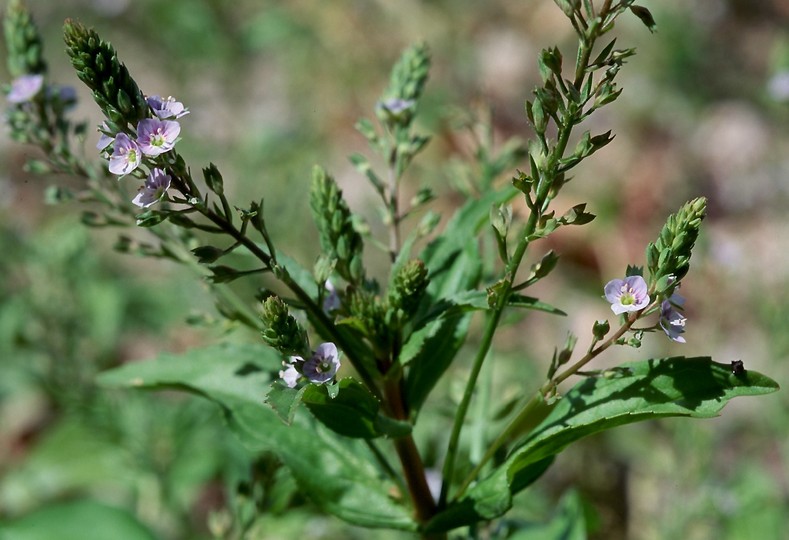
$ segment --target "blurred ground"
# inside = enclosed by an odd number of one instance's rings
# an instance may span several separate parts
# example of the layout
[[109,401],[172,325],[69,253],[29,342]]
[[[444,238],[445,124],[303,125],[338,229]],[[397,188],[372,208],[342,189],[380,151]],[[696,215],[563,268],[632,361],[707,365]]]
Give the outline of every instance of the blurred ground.
[[[82,104],[76,114],[99,124],[98,112],[66,63],[59,30],[65,17],[80,19],[113,43],[145,93],[176,96],[193,110],[184,120],[179,149],[194,168],[213,160],[222,170],[231,196],[240,202],[265,193],[273,236],[309,265],[317,248],[306,199],[311,165],[321,162],[338,177],[354,210],[373,221],[372,193],[346,160],[348,153],[367,150],[352,126],[360,116],[370,116],[393,62],[403,47],[422,39],[430,45],[434,65],[425,100],[422,130],[436,134],[429,150],[410,174],[406,190],[426,185],[449,197],[435,206],[445,210],[458,201],[448,189],[453,180],[445,161],[469,156],[470,140],[452,127],[451,109],[491,106],[495,140],[530,136],[522,105],[538,81],[536,53],[557,43],[569,59],[572,36],[560,11],[548,0],[343,1],[339,2],[72,0],[28,3],[44,34],[52,79],[77,86]],[[618,46],[639,49],[621,73],[622,97],[588,128],[596,132],[613,129],[617,139],[578,170],[557,206],[587,201],[599,218],[587,227],[558,233],[548,245],[562,254],[561,270],[539,291],[545,300],[574,313],[564,321],[536,315],[502,330],[496,375],[511,381],[513,365],[522,370],[524,384],[543,373],[552,350],[570,329],[585,339],[594,320],[608,315],[601,287],[629,264],[644,264],[643,251],[669,213],[691,197],[708,196],[711,205],[683,292],[688,306],[687,345],[675,345],[655,335],[641,350],[619,350],[603,359],[605,365],[652,355],[712,355],[717,361],[744,360],[746,368],[766,372],[786,388],[789,347],[789,4],[780,0],[646,1],[659,25],[653,36],[633,17],[625,17],[617,29]],[[120,481],[114,486],[91,476],[45,488],[13,470],[36,470],[29,460],[43,440],[81,418],[86,396],[68,396],[68,386],[89,389],[93,372],[124,359],[149,357],[159,350],[179,350],[212,337],[185,326],[184,317],[195,309],[211,309],[207,295],[175,269],[112,254],[113,231],[81,230],[76,207],[54,208],[42,205],[43,182],[20,171],[30,149],[11,144],[4,133],[0,145],[0,216],[3,280],[0,313],[0,517],[25,512],[51,499],[79,493],[103,493],[127,502],[129,490],[137,494],[130,506],[167,538],[191,538],[206,531],[197,509],[210,506],[221,486],[194,488],[221,482],[223,448],[199,464],[159,509],[143,504],[145,489],[166,491],[178,437],[172,434],[161,462],[146,465],[150,483]],[[789,527],[789,399],[784,391],[764,398],[735,400],[720,419],[703,422],[672,420],[621,428],[573,447],[523,500],[523,515],[545,515],[565,488],[576,485],[599,516],[598,539],[780,538]],[[129,427],[157,417],[143,405]],[[127,444],[130,434],[119,427],[112,444]],[[152,451],[141,443],[133,459],[145,459]],[[183,421],[190,425],[211,411],[200,411]],[[524,391],[509,382],[508,393]],[[189,436],[212,437],[196,429]]]

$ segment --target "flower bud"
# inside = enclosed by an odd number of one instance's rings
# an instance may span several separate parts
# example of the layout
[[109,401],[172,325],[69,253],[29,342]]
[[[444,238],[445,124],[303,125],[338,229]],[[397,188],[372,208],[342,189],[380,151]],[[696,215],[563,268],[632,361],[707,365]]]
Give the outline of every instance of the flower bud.
[[14,78],[25,75],[46,73],[47,67],[43,57],[43,49],[40,34],[30,14],[20,0],[10,0],[7,5],[6,15],[3,22],[6,45],[9,74]]
[[263,302],[261,318],[266,328],[262,332],[262,337],[265,342],[272,347],[287,355],[306,355],[309,349],[306,331],[290,313],[286,304],[278,296],[271,296]]
[[79,78],[92,90],[95,101],[109,120],[123,126],[137,126],[139,121],[149,116],[149,107],[142,93],[126,67],[118,60],[117,53],[111,45],[101,40],[96,32],[72,20],[67,20],[64,26],[64,37],[68,54]]
[[313,177],[310,195],[310,204],[315,222],[319,232],[319,239],[324,255],[331,260],[336,260],[335,268],[338,274],[348,282],[357,284],[362,282],[364,278],[364,270],[362,260],[363,243],[361,236],[355,229],[353,223],[353,217],[350,210],[342,197],[342,193],[333,179],[321,167],[316,167],[313,171]]
[[706,198],[697,198],[683,205],[677,213],[670,216],[655,242],[648,245],[646,254],[650,276],[650,285],[655,285],[659,279],[672,274],[678,282],[687,273],[692,249],[698,237],[700,226],[706,212]]
[[400,268],[393,278],[388,295],[390,308],[397,310],[401,310],[405,316],[411,316],[417,309],[425,291],[429,283],[428,271],[423,262],[419,260],[411,260]]

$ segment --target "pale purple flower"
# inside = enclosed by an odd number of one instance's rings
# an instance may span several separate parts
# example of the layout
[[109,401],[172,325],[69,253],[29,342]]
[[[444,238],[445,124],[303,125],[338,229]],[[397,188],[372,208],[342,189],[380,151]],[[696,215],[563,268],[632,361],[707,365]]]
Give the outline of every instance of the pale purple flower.
[[327,279],[324,285],[327,294],[323,301],[323,310],[327,315],[341,307],[341,301],[338,293],[331,280]]
[[664,300],[661,304],[660,326],[671,340],[681,343],[686,343],[686,339],[680,335],[685,331],[686,318],[679,310],[684,306],[685,299],[675,292],[669,299]]
[[627,277],[623,279],[616,279],[609,281],[606,285],[604,290],[606,299],[611,303],[612,311],[616,314],[639,311],[647,306],[650,300],[647,285],[643,277],[635,275]]
[[163,98],[157,95],[147,97],[147,102],[156,116],[162,119],[172,118],[177,119],[190,113],[189,109],[184,107],[183,103],[176,101],[176,99],[171,96]]
[[303,374],[313,383],[320,384],[330,381],[335,375],[340,366],[339,354],[337,348],[334,343],[328,342],[320,344],[309,360],[305,361],[302,370]]
[[378,106],[382,109],[388,112],[394,116],[398,116],[402,113],[412,108],[415,104],[415,100],[408,100],[397,98],[392,98],[379,102]]
[[296,362],[302,362],[303,358],[296,356],[292,356],[289,363],[283,363],[285,369],[279,371],[279,376],[286,386],[293,389],[296,385],[298,380],[301,376],[301,374],[295,367]]
[[120,133],[114,138],[113,152],[109,160],[109,169],[111,173],[118,175],[124,175],[128,174],[138,167],[142,158],[139,145],[124,133]]
[[162,120],[158,119],[144,119],[140,121],[137,127],[137,141],[141,150],[145,155],[152,156],[157,156],[172,149],[180,132],[180,126],[178,122],[170,120]]
[[11,88],[7,96],[7,102],[18,104],[28,102],[40,92],[43,86],[44,76],[41,74],[31,74],[29,75],[23,75],[13,80],[11,84]]
[[163,198],[171,184],[171,176],[165,173],[162,169],[154,168],[151,172],[144,185],[132,202],[139,207],[146,208],[158,202]]

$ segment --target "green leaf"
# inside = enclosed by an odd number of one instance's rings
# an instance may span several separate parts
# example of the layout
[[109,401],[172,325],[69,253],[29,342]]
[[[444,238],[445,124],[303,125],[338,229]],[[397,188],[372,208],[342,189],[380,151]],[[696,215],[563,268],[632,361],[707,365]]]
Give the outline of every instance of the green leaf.
[[[414,331],[407,338],[399,359],[402,365],[408,364],[411,366],[407,375],[406,386],[407,398],[414,410],[418,410],[432,389],[451,363],[464,342],[471,319],[471,314],[450,310],[454,305],[450,302],[442,302],[441,299],[453,297],[460,293],[475,295],[477,293],[468,291],[478,284],[481,274],[481,264],[475,244],[466,241],[462,248],[457,249],[443,262],[447,265],[436,274],[430,273],[431,281],[426,294],[433,299],[428,302],[423,302],[422,306],[440,303],[444,312],[433,310],[429,317],[416,315],[420,321]],[[487,221],[488,209],[484,209],[478,226]],[[438,246],[439,254],[443,248]],[[430,262],[426,262],[429,269]]]
[[393,421],[389,422],[379,413],[380,405],[377,399],[359,382],[351,378],[344,378],[339,383],[339,392],[335,398],[331,397],[324,386],[318,385],[312,385],[308,386],[303,396],[302,400],[316,418],[334,432],[347,437],[370,439],[395,432],[401,436],[410,432],[410,425]]
[[609,372],[609,376],[586,379],[575,386],[555,404],[550,412],[525,438],[501,466],[467,492],[465,496],[447,509],[450,513],[456,505],[465,508],[464,521],[454,521],[452,527],[493,519],[505,513],[512,506],[512,496],[529,484],[528,479],[537,465],[554,456],[572,443],[586,436],[624,424],[664,417],[679,416],[705,418],[716,416],[729,400],[739,396],[768,394],[777,390],[779,385],[768,377],[753,371],[746,371],[739,375],[733,374],[729,364],[714,363],[709,357],[686,358],[672,357],[625,364]]
[[281,367],[280,356],[268,347],[254,344],[238,345],[228,344],[190,351],[182,355],[163,355],[152,361],[129,364],[102,374],[98,381],[104,385],[159,389],[163,388],[180,389],[209,398],[222,408],[229,428],[251,452],[273,452],[291,471],[303,492],[325,511],[356,525],[415,531],[416,525],[411,517],[411,510],[395,501],[390,494],[396,487],[383,478],[369,449],[359,441],[339,438],[305,416],[296,414],[293,425],[286,426],[275,411],[262,402],[274,372]]
[[518,294],[512,294],[510,297],[507,305],[513,307],[523,308],[537,310],[557,315],[566,316],[567,314],[563,311],[549,304],[540,301],[539,299]]
[[288,467],[304,493],[325,511],[351,523],[362,526],[414,531],[417,527],[411,517],[411,510],[395,501],[390,494],[396,487],[380,475],[366,446],[357,439],[340,438],[317,425],[299,421],[298,414],[294,425],[287,427],[278,420],[272,425],[267,420],[274,413],[256,403],[244,399],[228,398],[221,402],[228,412],[227,418],[230,427],[246,447],[255,452],[268,451],[275,452],[281,461]]
[[219,401],[225,396],[234,396],[257,401],[262,405],[273,373],[281,368],[281,357],[275,350],[261,344],[237,344],[227,343],[188,351],[180,355],[164,354],[151,361],[131,363],[105,372],[99,375],[97,380],[99,384],[112,387],[132,387],[160,389],[168,388],[185,390]]
[[424,333],[414,333],[404,347],[401,355],[410,365],[406,380],[406,393],[408,402],[414,410],[418,410],[424,402],[432,389],[451,363],[465,340],[471,320],[471,313],[463,313],[440,318],[427,326]]
[[479,265],[479,258],[474,249],[476,244],[472,239],[476,238],[483,226],[488,225],[490,206],[503,204],[514,198],[519,192],[510,186],[499,191],[490,191],[479,199],[470,200],[463,205],[448,222],[442,235],[429,244],[422,252],[418,258],[424,261],[429,271],[431,283],[427,290],[428,296],[435,302],[460,291],[474,288],[479,278],[463,287],[459,287],[458,272],[468,271],[462,266],[469,261],[457,261],[459,254],[470,249],[474,254],[473,260]]
[[[410,365],[406,380],[407,399],[415,411],[419,409],[441,376],[451,364],[457,352],[464,343],[471,318],[470,314],[451,309],[455,307],[478,309],[487,309],[487,304],[479,304],[482,292],[473,291],[481,277],[481,265],[476,242],[469,240],[476,238],[482,228],[488,224],[491,206],[505,204],[519,193],[513,186],[497,191],[490,191],[479,199],[470,200],[455,213],[446,226],[443,234],[424,249],[419,258],[425,262],[431,280],[426,292],[427,299],[422,306],[441,306],[438,310],[431,308],[429,313],[417,313],[415,319],[420,320],[412,334],[407,338],[400,356],[401,363]],[[460,296],[468,295],[461,305]]]
[[122,509],[110,506],[90,500],[56,504],[42,508],[13,521],[0,524],[0,540],[104,540],[108,539],[119,540],[155,540],[156,536],[136,519],[133,515]]

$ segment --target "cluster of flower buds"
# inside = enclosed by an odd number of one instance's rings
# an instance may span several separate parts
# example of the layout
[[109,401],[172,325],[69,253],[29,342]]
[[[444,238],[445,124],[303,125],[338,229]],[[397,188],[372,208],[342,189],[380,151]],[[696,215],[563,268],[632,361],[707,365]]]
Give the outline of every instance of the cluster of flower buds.
[[180,132],[180,124],[175,120],[190,112],[172,96],[164,99],[159,96],[145,97],[111,45],[103,40],[92,30],[70,20],[63,26],[67,51],[80,79],[92,90],[94,99],[107,119],[100,127],[101,136],[97,147],[109,161],[109,172],[121,176],[128,175],[144,164],[148,165],[149,172],[144,185],[133,201],[136,205],[145,208],[163,199],[173,179],[165,169],[156,166],[166,166],[164,161],[156,158],[173,149]]
[[364,279],[364,269],[362,263],[363,240],[361,236],[354,227],[354,218],[339,188],[333,178],[320,167],[314,167],[310,195],[310,204],[319,234],[319,238],[322,250],[334,263],[336,272],[349,283],[360,284]]

